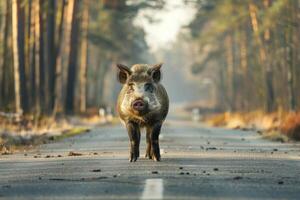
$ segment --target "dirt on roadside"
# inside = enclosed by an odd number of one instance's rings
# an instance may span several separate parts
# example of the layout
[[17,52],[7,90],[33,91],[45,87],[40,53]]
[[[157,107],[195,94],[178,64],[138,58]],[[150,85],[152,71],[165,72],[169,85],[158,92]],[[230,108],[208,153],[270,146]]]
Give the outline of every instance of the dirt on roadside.
[[88,132],[90,129],[91,125],[83,124],[76,124],[72,118],[67,118],[56,120],[52,118],[44,118],[36,120],[27,116],[19,120],[10,119],[4,118],[0,118],[0,155],[5,155],[10,154],[32,148],[37,145],[43,144],[55,141],[80,134]]

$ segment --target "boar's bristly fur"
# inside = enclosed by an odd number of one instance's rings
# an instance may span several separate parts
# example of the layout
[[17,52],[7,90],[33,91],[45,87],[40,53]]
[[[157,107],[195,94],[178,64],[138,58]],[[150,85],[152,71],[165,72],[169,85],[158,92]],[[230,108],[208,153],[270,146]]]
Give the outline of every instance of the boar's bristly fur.
[[134,65],[130,68],[121,64],[117,64],[118,70],[118,81],[123,84],[123,86],[118,97],[117,108],[121,120],[125,125],[128,132],[130,143],[130,154],[129,161],[136,161],[139,156],[140,129],[144,127],[146,128],[146,139],[147,143],[146,156],[147,157],[156,161],[160,161],[159,138],[161,127],[167,115],[169,107],[169,101],[167,93],[165,89],[160,82],[161,80],[161,70],[162,64],[159,64],[152,66],[145,64],[138,64]]

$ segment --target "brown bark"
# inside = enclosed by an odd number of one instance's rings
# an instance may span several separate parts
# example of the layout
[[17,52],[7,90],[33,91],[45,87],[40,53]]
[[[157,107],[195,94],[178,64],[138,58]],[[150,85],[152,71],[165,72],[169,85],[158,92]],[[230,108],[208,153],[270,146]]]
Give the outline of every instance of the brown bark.
[[84,3],[84,5],[82,17],[82,35],[81,50],[81,54],[80,73],[79,77],[80,83],[80,112],[82,112],[82,113],[86,111],[86,102],[87,96],[86,98],[87,92],[86,93],[87,75],[87,57],[88,45],[87,36],[88,32],[89,16],[89,0],[85,0]]
[[28,44],[28,54],[27,52],[28,57],[27,60],[29,68],[30,73],[29,74],[29,88],[28,86],[29,90],[30,88],[29,95],[30,93],[29,100],[33,109],[35,109],[36,105],[36,95],[37,91],[36,84],[36,69],[35,64],[36,66],[35,59],[35,40],[36,42],[35,35],[35,27],[36,11],[35,6],[31,0],[30,15],[30,26],[28,32],[29,41]]
[[[71,32],[73,15],[74,7],[75,3],[74,5],[75,0],[68,0],[67,2],[67,6],[63,6],[64,11],[62,12],[64,13],[62,27],[65,27],[62,31],[62,37],[61,42],[57,44],[61,46],[57,49],[59,49],[58,54],[56,60],[56,75],[55,96],[55,102],[53,114],[55,115],[59,114],[63,114],[64,110],[64,97],[63,92],[65,92],[64,86],[63,75],[64,77],[63,71],[66,65],[65,66],[65,62],[62,61],[67,59],[67,64],[68,63],[70,51],[70,44]],[[64,57],[65,59],[62,58]]]
[[34,25],[35,43],[35,56],[34,54],[35,62],[35,87],[36,91],[35,98],[35,111],[38,117],[40,115],[44,106],[44,92],[43,94],[44,89],[44,85],[43,54],[42,48],[43,40],[42,23],[41,0],[35,0],[34,5],[34,17],[35,21]]
[[12,33],[13,51],[13,55],[14,63],[13,61],[14,68],[14,72],[15,92],[15,105],[16,113],[22,114],[23,112],[22,106],[21,103],[21,91],[20,84],[21,84],[20,77],[19,55],[18,40],[18,1],[16,0],[12,0]]
[[234,105],[235,101],[234,98],[235,94],[234,87],[234,58],[233,53],[234,55],[233,48],[233,39],[231,34],[227,35],[225,39],[226,53],[226,58],[227,68],[226,72],[227,76],[227,93],[230,104],[229,107],[229,111],[233,111],[234,109]]
[[246,27],[241,27],[239,31],[240,31],[239,43],[240,49],[240,56],[239,54],[240,60],[240,75],[241,79],[240,88],[241,88],[239,92],[241,96],[241,101],[242,110],[245,111],[249,111],[249,101],[251,97],[249,96],[249,92],[247,89],[247,85],[249,84],[248,69],[248,62],[247,35],[246,31],[244,31],[244,28]]
[[5,15],[3,15],[3,19],[2,23],[3,23],[1,30],[1,41],[3,45],[2,50],[3,53],[0,65],[0,88],[0,106],[2,107],[7,104],[6,103],[5,101],[6,91],[5,85],[7,85],[6,80],[7,62],[7,50],[8,42],[7,44],[8,38],[9,20],[9,8],[10,10],[9,3],[10,3],[9,0],[6,0],[5,3]]
[[47,21],[47,38],[46,42],[47,48],[47,75],[48,73],[47,80],[47,91],[48,89],[47,98],[47,110],[49,114],[53,109],[54,105],[54,101],[55,81],[55,76],[56,62],[55,64],[56,57],[56,53],[55,46],[56,48],[55,37],[56,39],[55,34],[56,10],[56,1],[50,0],[48,0]]
[[18,0],[17,8],[18,16],[17,22],[18,30],[17,29],[18,35],[18,40],[17,45],[18,43],[19,63],[20,85],[21,101],[21,105],[24,112],[28,112],[29,111],[28,98],[28,92],[26,86],[27,80],[26,75],[25,56],[25,0]]
[[[266,100],[265,102],[264,109],[268,112],[270,112],[274,110],[275,105],[274,95],[273,80],[273,76],[271,68],[270,62],[267,58],[267,52],[263,41],[260,36],[257,15],[258,9],[256,5],[252,2],[250,2],[249,5],[249,12],[251,20],[252,27],[254,32],[254,37],[257,45],[259,49],[259,52],[260,64],[262,68],[262,75],[264,83],[265,96]],[[266,36],[264,37],[269,38],[265,35],[269,35],[269,33],[264,35]]]
[[40,0],[36,3],[39,4],[39,10],[38,15],[39,21],[38,26],[39,38],[39,42],[38,40],[39,45],[39,49],[38,53],[40,54],[36,55],[39,57],[39,76],[40,88],[38,98],[40,99],[40,103],[41,111],[43,114],[45,110],[45,87],[45,73],[44,54],[44,36],[43,31],[44,23],[43,10],[44,0]]
[[34,99],[33,101],[34,95],[31,94],[33,93],[32,86],[31,78],[32,74],[31,70],[32,68],[31,58],[32,54],[33,46],[34,41],[32,40],[33,36],[32,26],[33,26],[34,21],[32,18],[33,4],[33,0],[28,0],[28,2],[26,5],[26,17],[27,25],[25,29],[25,61],[24,59],[26,70],[26,76],[28,81],[26,81],[26,86],[28,93],[28,104],[30,108],[34,105]]
[[[289,110],[291,111],[295,111],[296,109],[296,96],[294,91],[295,81],[295,72],[294,67],[296,66],[295,61],[296,56],[297,58],[297,54],[295,54],[296,50],[295,46],[295,42],[297,42],[295,34],[295,28],[291,26],[290,25],[287,29],[286,34],[287,47],[286,48],[287,53],[286,56],[288,67],[287,66],[288,91],[288,98]],[[292,2],[289,2],[287,6],[287,10],[288,10],[290,14],[289,15],[290,21],[293,22],[296,18],[295,8]]]
[[77,62],[78,46],[78,42],[79,22],[78,17],[76,17],[77,11],[78,13],[79,4],[77,0],[75,0],[74,3],[73,11],[72,13],[73,15],[71,23],[71,34],[69,46],[70,50],[69,51],[68,61],[68,66],[66,87],[65,110],[70,114],[73,113],[74,108],[75,90],[76,83],[77,67]]

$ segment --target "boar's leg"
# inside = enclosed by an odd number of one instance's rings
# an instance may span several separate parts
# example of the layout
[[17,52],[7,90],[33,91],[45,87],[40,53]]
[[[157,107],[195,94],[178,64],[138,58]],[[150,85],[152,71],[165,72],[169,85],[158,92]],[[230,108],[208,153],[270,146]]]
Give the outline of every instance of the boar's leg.
[[139,156],[139,152],[140,136],[140,129],[138,124],[133,122],[128,122],[127,124],[127,128],[128,134],[130,141],[130,155],[129,160],[130,162],[134,161],[135,162]]
[[159,140],[159,136],[161,128],[162,125],[160,123],[156,123],[158,124],[154,124],[150,129],[151,129],[151,147],[150,154],[153,160],[158,161],[160,161],[160,155]]
[[152,129],[149,127],[147,127],[146,130],[146,142],[147,144],[145,158],[147,158],[152,159],[151,152],[151,137]]

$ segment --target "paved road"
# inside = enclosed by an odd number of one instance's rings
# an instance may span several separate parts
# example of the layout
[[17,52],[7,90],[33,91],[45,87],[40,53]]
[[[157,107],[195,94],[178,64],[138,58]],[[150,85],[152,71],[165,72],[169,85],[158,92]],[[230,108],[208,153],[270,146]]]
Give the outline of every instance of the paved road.
[[[128,139],[123,127],[116,125],[93,129],[90,133],[69,138],[59,142],[45,145],[25,154],[6,155],[0,157],[0,199],[135,199],[251,199],[300,199],[300,144],[284,144],[263,140],[256,134],[252,132],[214,128],[209,128],[199,124],[187,121],[172,120],[167,122],[162,132],[161,142],[162,154],[162,162],[155,162],[141,157],[136,163],[128,163]],[[143,135],[141,154],[145,153],[145,135]],[[68,156],[70,151],[81,154],[76,156]]]

